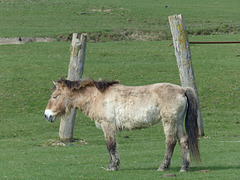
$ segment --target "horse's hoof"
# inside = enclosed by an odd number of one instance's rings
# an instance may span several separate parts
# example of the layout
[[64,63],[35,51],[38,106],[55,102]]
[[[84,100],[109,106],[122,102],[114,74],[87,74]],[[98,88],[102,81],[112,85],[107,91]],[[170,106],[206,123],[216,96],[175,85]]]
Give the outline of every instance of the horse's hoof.
[[184,168],[181,168],[180,172],[187,172],[188,170]]
[[106,169],[108,171],[117,171],[118,169],[119,168],[115,166],[111,166]]
[[157,171],[163,172],[167,170],[168,169],[159,167]]

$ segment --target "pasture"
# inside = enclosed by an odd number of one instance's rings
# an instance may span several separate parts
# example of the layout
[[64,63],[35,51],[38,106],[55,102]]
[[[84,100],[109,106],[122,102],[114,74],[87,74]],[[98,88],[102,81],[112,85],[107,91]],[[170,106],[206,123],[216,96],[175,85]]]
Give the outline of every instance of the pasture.
[[[0,0],[0,37],[32,37],[45,36],[57,38],[61,41],[45,43],[30,43],[19,45],[0,45],[0,156],[0,179],[151,179],[162,178],[164,174],[176,174],[176,179],[236,179],[240,173],[240,158],[239,154],[240,142],[240,113],[239,109],[240,93],[239,77],[240,57],[239,44],[211,45],[191,45],[191,49],[194,71],[198,90],[205,133],[205,137],[200,137],[200,148],[202,164],[192,163],[188,173],[179,173],[181,161],[180,147],[177,145],[173,156],[170,170],[165,172],[157,172],[165,151],[164,135],[161,123],[147,129],[118,132],[117,140],[119,153],[121,160],[120,170],[116,172],[107,172],[102,167],[106,168],[109,158],[102,131],[97,129],[92,121],[82,114],[78,112],[73,136],[78,140],[65,146],[52,145],[58,140],[59,119],[54,123],[47,123],[44,117],[44,111],[53,87],[52,81],[67,75],[70,49],[70,42],[61,40],[73,32],[90,32],[91,40],[87,45],[87,49],[85,62],[84,77],[118,80],[125,85],[144,85],[159,82],[168,82],[180,84],[177,66],[171,39],[167,16],[182,13],[188,30],[190,41],[239,41],[240,37],[239,30],[240,5],[237,0],[195,1],[169,1],[161,2],[157,0],[153,0],[149,3],[142,0],[138,1],[70,1],[65,0],[15,1]],[[115,41],[118,37],[121,41]]]

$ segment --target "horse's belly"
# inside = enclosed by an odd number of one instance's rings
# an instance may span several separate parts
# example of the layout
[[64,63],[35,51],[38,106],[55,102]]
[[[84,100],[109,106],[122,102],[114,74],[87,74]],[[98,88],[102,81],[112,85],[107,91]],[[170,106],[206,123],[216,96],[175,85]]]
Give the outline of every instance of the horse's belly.
[[114,117],[113,117],[116,125],[118,129],[128,129],[143,128],[154,125],[155,124],[160,120],[160,112],[159,108],[153,105],[148,105],[150,106],[134,107],[119,107],[115,109]]

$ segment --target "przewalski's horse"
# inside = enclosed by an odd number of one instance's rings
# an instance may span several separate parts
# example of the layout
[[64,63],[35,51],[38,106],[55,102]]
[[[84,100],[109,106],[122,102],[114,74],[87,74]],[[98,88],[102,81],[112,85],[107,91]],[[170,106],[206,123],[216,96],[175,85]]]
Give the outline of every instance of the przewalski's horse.
[[[166,151],[165,156],[158,170],[159,171],[165,171],[169,166],[177,139],[182,149],[182,166],[180,171],[184,172],[188,170],[190,161],[189,150],[193,158],[200,161],[200,156],[198,144],[197,106],[196,98],[194,92],[191,88],[183,88],[177,85],[166,83],[160,83],[143,86],[125,86],[118,83],[118,81],[96,81],[88,79],[77,81],[72,81],[61,79],[55,82],[55,89],[47,106],[45,112],[45,117],[48,121],[53,122],[57,116],[61,116],[70,112],[71,107],[78,109],[95,121],[96,126],[103,130],[107,146],[110,156],[110,163],[107,170],[118,170],[120,161],[116,145],[116,131],[123,129],[145,128],[153,125],[162,120],[164,131],[166,138]],[[185,126],[187,134],[185,133],[183,125],[184,118],[185,116]]]

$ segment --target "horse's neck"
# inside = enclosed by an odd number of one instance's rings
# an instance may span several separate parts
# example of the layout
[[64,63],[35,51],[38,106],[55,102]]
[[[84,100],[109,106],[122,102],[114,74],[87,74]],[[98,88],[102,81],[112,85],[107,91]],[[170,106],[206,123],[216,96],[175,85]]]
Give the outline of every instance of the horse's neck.
[[76,93],[74,101],[74,108],[76,108],[78,109],[87,115],[89,115],[91,112],[93,108],[97,94],[99,93],[95,86],[91,86],[87,87],[83,88],[85,89],[81,89]]

